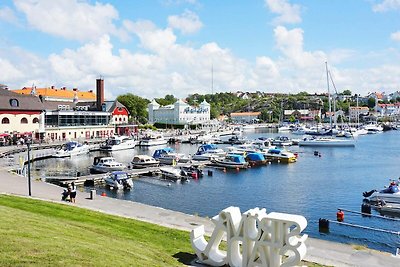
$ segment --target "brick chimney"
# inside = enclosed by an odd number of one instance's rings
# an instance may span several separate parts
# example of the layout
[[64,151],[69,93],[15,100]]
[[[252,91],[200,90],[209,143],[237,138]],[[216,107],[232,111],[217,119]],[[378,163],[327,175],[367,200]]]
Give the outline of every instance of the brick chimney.
[[101,111],[102,109],[102,105],[104,102],[104,79],[100,78],[96,79],[96,106],[97,110]]

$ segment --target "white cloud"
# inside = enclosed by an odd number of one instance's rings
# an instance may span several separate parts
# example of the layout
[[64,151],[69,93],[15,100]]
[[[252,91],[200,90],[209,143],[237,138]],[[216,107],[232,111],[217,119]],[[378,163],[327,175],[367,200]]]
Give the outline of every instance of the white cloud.
[[178,16],[170,16],[168,17],[168,21],[169,27],[174,28],[179,30],[184,34],[188,34],[196,32],[201,29],[203,25],[198,16],[194,12],[187,10],[184,13]]
[[374,12],[383,12],[392,10],[396,10],[400,9],[400,0],[384,0],[378,4],[373,5],[373,7],[372,8]]
[[6,6],[7,7],[0,8],[0,20],[6,21],[6,22],[17,25],[18,24],[18,20],[13,10],[10,8]]
[[265,0],[265,3],[272,13],[278,14],[278,17],[274,19],[273,24],[278,25],[289,23],[290,24],[297,23],[301,22],[301,9],[300,5],[287,3],[287,0]]
[[[289,29],[282,26],[276,27],[274,31],[275,44],[281,56],[274,58],[262,54],[253,62],[249,62],[236,56],[229,50],[214,42],[205,43],[198,48],[180,44],[170,28],[159,28],[149,21],[124,21],[124,27],[139,38],[140,50],[116,49],[110,36],[106,34],[75,49],[66,49],[61,52],[42,58],[18,48],[0,48],[0,64],[2,68],[2,83],[14,88],[29,86],[34,82],[38,87],[54,85],[58,86],[77,87],[82,90],[95,89],[95,78],[101,75],[105,77],[106,99],[112,99],[127,92],[148,98],[161,97],[167,94],[172,94],[178,97],[185,97],[189,94],[198,93],[202,94],[211,93],[211,66],[213,66],[213,76],[214,92],[234,91],[238,90],[294,93],[302,91],[317,92],[326,92],[326,85],[324,63],[327,59],[330,64],[338,65],[345,60],[350,61],[356,56],[352,50],[336,50],[329,52],[304,50],[304,32],[301,28]],[[388,92],[396,90],[400,82],[400,67],[396,66],[400,56],[392,51],[382,51],[381,55],[363,55],[366,62],[373,56],[380,58],[390,57],[392,61],[358,69],[332,68],[338,90],[348,89],[360,93],[383,88]]]
[[85,1],[73,0],[14,0],[14,4],[19,11],[24,13],[30,26],[43,32],[73,40],[86,41],[95,40],[105,34],[110,34],[115,35],[125,40],[127,37],[121,29],[117,29],[113,22],[114,20],[118,20],[118,12],[111,4],[103,4],[96,2],[93,6]]
[[400,31],[398,31],[393,33],[392,33],[390,37],[391,37],[392,40],[400,42]]

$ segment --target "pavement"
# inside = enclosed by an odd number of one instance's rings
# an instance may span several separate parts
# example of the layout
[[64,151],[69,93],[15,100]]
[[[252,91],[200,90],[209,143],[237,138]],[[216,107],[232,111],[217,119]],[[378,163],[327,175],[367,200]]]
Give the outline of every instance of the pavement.
[[[32,179],[31,182],[31,188],[32,198],[72,205],[109,214],[131,218],[181,230],[190,231],[200,225],[204,225],[207,234],[211,234],[213,229],[213,225],[210,219],[147,205],[135,202],[122,200],[96,195],[94,199],[90,199],[90,193],[78,191],[75,204],[61,201],[62,188],[55,185]],[[374,266],[396,267],[400,266],[400,256],[395,256],[389,253],[368,249],[357,250],[353,246],[345,244],[321,240],[312,238],[308,238],[306,242],[307,250],[307,254],[304,260],[311,262],[329,266],[361,266],[365,267]],[[3,169],[0,169],[0,194],[7,194],[28,197],[28,183],[27,178],[10,173]]]

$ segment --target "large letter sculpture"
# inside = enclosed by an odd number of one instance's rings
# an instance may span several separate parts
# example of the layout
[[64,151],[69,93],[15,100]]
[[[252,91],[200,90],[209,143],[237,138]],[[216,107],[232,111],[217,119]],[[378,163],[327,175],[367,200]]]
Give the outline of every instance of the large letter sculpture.
[[[306,254],[306,247],[304,243],[308,236],[306,234],[301,236],[299,234],[304,230],[307,225],[307,221],[303,216],[278,213],[274,212],[267,214],[265,209],[253,208],[241,214],[239,207],[228,207],[212,218],[215,228],[208,242],[204,238],[205,231],[203,225],[191,231],[191,239],[192,245],[198,257],[201,262],[213,266],[222,266],[228,263],[230,267],[264,266],[262,267],[294,266],[299,264]],[[220,250],[220,245],[224,237],[226,237],[227,247],[226,251]]]

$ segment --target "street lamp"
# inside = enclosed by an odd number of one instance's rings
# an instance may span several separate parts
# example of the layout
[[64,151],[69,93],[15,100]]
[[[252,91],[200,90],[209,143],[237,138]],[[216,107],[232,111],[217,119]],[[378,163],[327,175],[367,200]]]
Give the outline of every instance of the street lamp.
[[28,191],[30,197],[31,195],[31,180],[30,163],[30,146],[31,142],[30,138],[26,138],[25,140],[26,146],[27,144],[28,160]]

